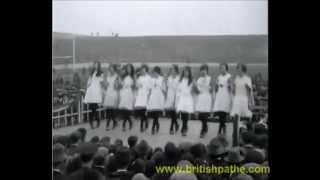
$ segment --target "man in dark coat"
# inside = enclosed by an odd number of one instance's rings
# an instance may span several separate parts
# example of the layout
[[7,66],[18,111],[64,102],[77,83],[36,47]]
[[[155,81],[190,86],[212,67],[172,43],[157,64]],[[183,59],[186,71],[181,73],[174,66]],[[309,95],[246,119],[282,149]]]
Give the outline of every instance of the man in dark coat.
[[107,179],[110,180],[131,180],[134,174],[134,172],[128,170],[128,167],[130,163],[130,153],[129,148],[125,147],[121,147],[116,153],[114,157],[116,168],[116,170],[112,172],[109,173]]
[[59,143],[55,144],[54,143],[53,150],[53,168],[52,172],[53,180],[59,180],[63,179],[64,175],[65,168],[67,157],[65,151],[65,149],[63,145]]
[[82,165],[80,169],[77,170],[68,176],[67,180],[104,180],[105,178],[101,173],[96,170],[92,169],[93,158],[97,150],[97,145],[92,143],[80,143],[77,148],[76,152],[80,154],[81,165]]

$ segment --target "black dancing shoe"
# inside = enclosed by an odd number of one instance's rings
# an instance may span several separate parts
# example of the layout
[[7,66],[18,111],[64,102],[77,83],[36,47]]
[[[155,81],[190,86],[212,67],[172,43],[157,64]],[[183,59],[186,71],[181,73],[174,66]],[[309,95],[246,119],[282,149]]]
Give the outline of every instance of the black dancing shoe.
[[172,130],[170,130],[170,135],[173,135],[174,133],[174,131]]
[[180,127],[179,128],[179,124],[178,123],[175,129],[175,132],[178,132]]
[[187,130],[186,132],[185,130],[181,132],[182,136],[185,136],[183,137],[187,136]]

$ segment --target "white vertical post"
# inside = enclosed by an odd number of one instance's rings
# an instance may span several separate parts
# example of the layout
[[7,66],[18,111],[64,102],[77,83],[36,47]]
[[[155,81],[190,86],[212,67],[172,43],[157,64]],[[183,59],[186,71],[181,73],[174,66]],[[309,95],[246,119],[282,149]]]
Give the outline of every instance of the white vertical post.
[[73,67],[72,65],[73,69],[73,73],[75,70],[75,39],[73,39]]

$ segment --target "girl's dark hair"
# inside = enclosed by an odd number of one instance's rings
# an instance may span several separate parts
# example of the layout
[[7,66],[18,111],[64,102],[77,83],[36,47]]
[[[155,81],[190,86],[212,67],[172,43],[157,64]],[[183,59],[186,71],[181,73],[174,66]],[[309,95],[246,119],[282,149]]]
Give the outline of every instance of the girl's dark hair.
[[221,63],[220,66],[224,66],[226,70],[227,72],[229,68],[228,69],[228,64],[226,63]]
[[159,66],[155,66],[153,69],[153,71],[160,75],[161,75],[161,68]]
[[[101,64],[100,61],[95,61],[93,64],[92,70],[90,75],[92,76],[96,70],[97,72],[96,76],[99,76],[97,77],[101,76],[102,72],[101,68]],[[95,65],[97,62],[98,66],[98,69],[95,69]]]
[[180,82],[181,82],[184,76],[186,70],[187,71],[189,72],[188,79],[188,84],[189,86],[192,82],[192,75],[190,66],[185,66],[181,74],[180,78]]
[[178,65],[174,64],[173,66],[172,64],[173,70],[177,73],[179,73],[179,69]]
[[242,68],[241,69],[241,71],[245,73],[247,73],[247,66],[245,64],[239,63],[238,65],[237,63],[236,69]]
[[149,71],[149,67],[145,64],[144,64],[139,68],[141,69],[145,69],[146,73],[147,72]]
[[207,73],[208,75],[209,68],[207,64],[203,64],[202,66],[201,64],[200,71],[205,70]]
[[[134,66],[131,64],[127,64],[123,67],[125,71],[125,73],[123,77],[124,78],[129,75],[129,77],[130,75],[133,80],[134,76]],[[129,74],[128,70],[127,72],[127,67],[130,67],[131,69],[131,73]]]

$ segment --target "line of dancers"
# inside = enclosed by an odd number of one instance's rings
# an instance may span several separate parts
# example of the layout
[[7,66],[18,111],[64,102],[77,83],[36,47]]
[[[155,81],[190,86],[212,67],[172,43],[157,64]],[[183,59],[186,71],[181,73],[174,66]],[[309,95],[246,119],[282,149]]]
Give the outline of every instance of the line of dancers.
[[[236,119],[236,123],[239,123],[240,117],[252,118],[251,106],[253,106],[252,83],[251,79],[247,74],[247,67],[243,64],[236,64],[237,71],[235,75],[231,75],[228,71],[228,64],[224,63],[220,64],[218,77],[215,79],[209,75],[209,69],[208,65],[204,64],[200,66],[200,76],[196,79],[193,75],[190,67],[186,66],[181,69],[176,65],[172,65],[169,69],[168,74],[163,74],[160,67],[156,66],[151,69],[145,64],[135,70],[133,64],[128,64],[121,66],[117,64],[110,64],[106,73],[102,73],[100,61],[95,61],[88,82],[84,102],[90,105],[89,122],[92,129],[93,127],[93,121],[96,120],[98,128],[100,125],[100,121],[97,110],[100,104],[106,108],[105,113],[107,121],[106,126],[106,130],[110,130],[110,125],[113,121],[113,128],[117,127],[118,119],[123,119],[122,127],[125,132],[128,122],[130,131],[133,125],[131,116],[134,112],[140,121],[140,131],[144,132],[149,128],[149,123],[148,119],[153,119],[151,130],[152,135],[158,133],[160,126],[159,117],[165,112],[167,116],[171,119],[169,134],[176,134],[180,129],[182,136],[186,136],[188,129],[188,121],[194,113],[198,114],[198,118],[202,123],[202,127],[200,137],[202,138],[208,133],[208,127],[207,123],[208,119],[212,113],[219,119],[219,129],[218,134],[226,134],[226,120],[230,116]],[[177,120],[178,116],[182,121],[182,125],[181,129]],[[237,133],[235,133],[233,138],[237,138]]]

